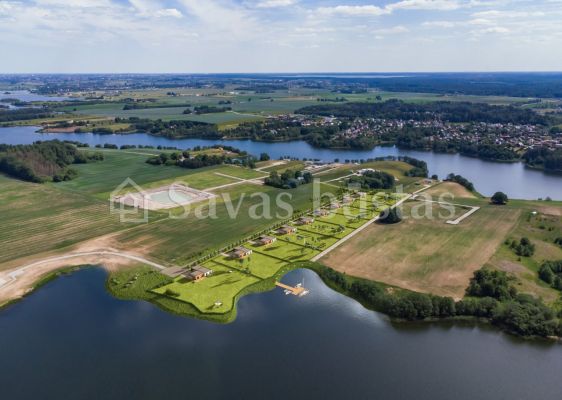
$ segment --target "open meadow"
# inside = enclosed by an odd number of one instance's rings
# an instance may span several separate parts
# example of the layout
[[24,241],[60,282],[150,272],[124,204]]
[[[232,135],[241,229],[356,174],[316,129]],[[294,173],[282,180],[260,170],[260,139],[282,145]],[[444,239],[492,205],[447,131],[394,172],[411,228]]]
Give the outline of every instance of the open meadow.
[[[549,303],[557,302],[557,308],[562,310],[562,303],[560,303],[560,292],[555,290],[539,279],[538,274],[540,266],[544,260],[562,260],[562,247],[553,242],[562,233],[562,202],[527,202],[515,201],[507,207],[521,210],[520,215],[514,226],[487,265],[492,268],[507,272],[517,277],[518,290],[542,298]],[[535,247],[535,253],[529,257],[519,257],[510,246],[511,241],[518,241],[524,237],[528,238]]]
[[[351,275],[385,283],[417,291],[462,298],[472,273],[480,268],[492,257],[507,235],[516,224],[520,211],[489,205],[484,200],[477,204],[482,208],[458,225],[445,224],[446,220],[454,219],[467,212],[464,208],[454,206],[454,215],[437,205],[418,202],[406,202],[402,210],[406,218],[400,223],[392,225],[374,224],[322,259],[321,262],[341,272]],[[411,218],[414,211],[422,215],[430,209],[434,218]],[[446,218],[439,218],[439,212]]]

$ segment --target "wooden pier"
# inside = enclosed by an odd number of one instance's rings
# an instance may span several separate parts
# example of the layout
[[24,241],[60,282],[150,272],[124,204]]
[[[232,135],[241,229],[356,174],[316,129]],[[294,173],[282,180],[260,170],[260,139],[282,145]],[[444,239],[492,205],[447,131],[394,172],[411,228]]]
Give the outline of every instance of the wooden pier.
[[301,297],[309,293],[309,291],[301,285],[298,285],[294,287],[289,286],[284,284],[280,282],[276,282],[276,286],[281,288],[284,289],[286,294],[290,294]]

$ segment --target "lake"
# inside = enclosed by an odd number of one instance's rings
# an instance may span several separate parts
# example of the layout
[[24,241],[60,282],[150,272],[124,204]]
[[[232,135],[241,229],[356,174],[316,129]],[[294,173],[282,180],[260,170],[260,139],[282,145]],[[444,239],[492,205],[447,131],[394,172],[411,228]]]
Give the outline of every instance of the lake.
[[365,309],[358,303],[327,288],[312,271],[292,271],[283,280],[291,285],[304,279],[311,293],[303,298],[285,296],[281,290],[244,297],[239,304],[239,315],[234,323],[222,325],[171,315],[147,303],[116,300],[104,288],[105,271],[91,267],[53,281],[24,300],[0,312],[0,388],[3,399],[123,399],[127,398],[144,399],[376,399],[465,400],[484,399],[561,399],[562,345],[524,342],[487,327],[468,324],[393,325],[382,315]]
[[562,176],[549,174],[528,168],[523,163],[501,163],[485,161],[456,154],[448,154],[399,149],[395,147],[377,147],[372,150],[340,150],[315,148],[303,141],[298,141],[277,143],[257,142],[246,140],[232,140],[226,141],[218,140],[180,139],[176,140],[152,136],[142,133],[123,135],[76,134],[72,133],[46,134],[36,133],[38,127],[12,127],[8,128],[0,128],[0,143],[15,144],[28,144],[38,140],[49,140],[54,139],[80,141],[92,145],[108,143],[120,145],[127,144],[160,146],[174,146],[182,149],[215,144],[224,144],[236,147],[255,155],[265,152],[275,159],[286,156],[331,161],[337,158],[342,162],[347,159],[365,159],[391,155],[396,156],[401,155],[413,157],[427,162],[431,173],[443,178],[451,172],[462,175],[474,183],[477,190],[483,194],[490,196],[497,191],[504,191],[510,198],[533,199],[550,197],[557,200],[562,200]]
[[0,99],[10,98],[13,99],[17,99],[21,101],[29,102],[38,101],[49,101],[60,102],[62,101],[77,100],[66,97],[54,96],[47,96],[34,93],[24,90],[4,90],[0,92]]

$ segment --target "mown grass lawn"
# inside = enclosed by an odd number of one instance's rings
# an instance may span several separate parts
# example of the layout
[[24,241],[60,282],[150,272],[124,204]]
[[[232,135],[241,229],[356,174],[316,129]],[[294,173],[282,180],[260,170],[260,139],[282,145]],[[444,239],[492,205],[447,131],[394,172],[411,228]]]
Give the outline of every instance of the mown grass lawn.
[[213,259],[214,262],[224,266],[244,272],[248,272],[253,275],[262,279],[268,278],[275,275],[286,263],[286,261],[264,255],[266,252],[261,251],[266,249],[266,247],[247,244],[245,245],[249,248],[255,250],[253,254],[246,258],[242,259],[233,259],[227,256],[219,256]]
[[[245,288],[260,281],[260,279],[248,274],[236,270],[232,270],[215,264],[212,267],[214,274],[198,282],[190,282],[183,278],[177,278],[174,282],[159,288],[152,290],[156,293],[168,296],[178,300],[190,303],[203,313],[224,313],[232,310],[236,296]],[[170,296],[170,291],[178,295]],[[220,306],[214,306],[218,302],[223,304]]]

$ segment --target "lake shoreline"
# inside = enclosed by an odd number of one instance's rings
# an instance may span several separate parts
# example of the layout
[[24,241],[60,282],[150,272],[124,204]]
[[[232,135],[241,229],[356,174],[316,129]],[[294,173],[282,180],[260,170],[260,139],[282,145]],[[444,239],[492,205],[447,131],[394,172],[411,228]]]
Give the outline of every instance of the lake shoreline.
[[[0,303],[0,313],[37,292],[47,284],[61,277],[69,275],[87,268],[101,268],[106,272],[105,287],[106,291],[116,299],[128,301],[148,302],[164,312],[186,318],[191,318],[223,325],[233,323],[238,317],[238,301],[247,295],[267,293],[276,289],[275,281],[292,272],[301,269],[306,269],[313,272],[328,288],[359,303],[364,309],[384,315],[392,324],[404,326],[429,326],[433,324],[455,324],[467,322],[489,326],[496,331],[504,333],[527,342],[541,342],[555,344],[562,344],[562,337],[522,336],[502,325],[493,323],[490,318],[462,315],[451,317],[432,317],[415,320],[409,320],[390,316],[382,310],[378,309],[352,293],[342,289],[332,281],[328,279],[321,272],[330,268],[318,263],[302,262],[289,265],[278,272],[276,276],[267,281],[263,281],[243,289],[235,296],[232,309],[224,313],[218,314],[207,314],[199,312],[192,304],[162,296],[159,300],[150,290],[146,292],[148,296],[124,296],[111,287],[111,282],[115,275],[123,270],[131,269],[130,265],[120,267],[108,266],[104,262],[88,264],[81,263],[74,265],[61,265],[42,275],[19,296]],[[170,302],[181,303],[183,307],[179,309],[170,305]],[[390,288],[391,286],[380,282],[370,281]]]

